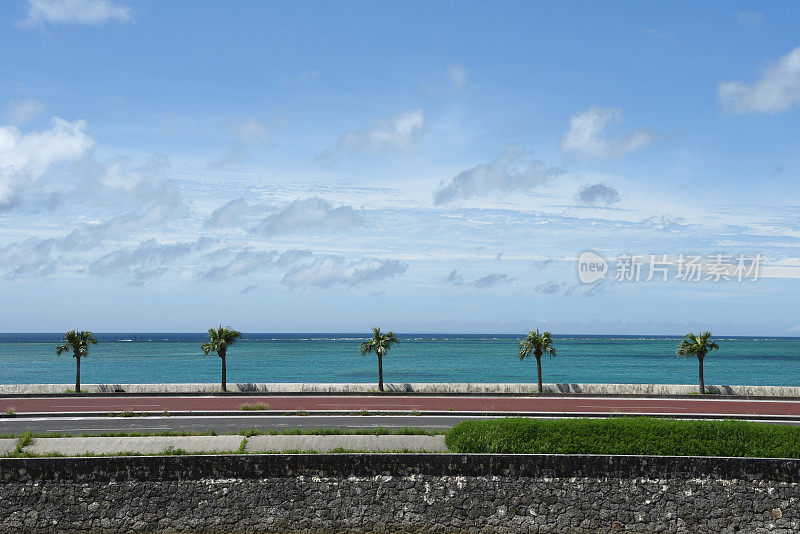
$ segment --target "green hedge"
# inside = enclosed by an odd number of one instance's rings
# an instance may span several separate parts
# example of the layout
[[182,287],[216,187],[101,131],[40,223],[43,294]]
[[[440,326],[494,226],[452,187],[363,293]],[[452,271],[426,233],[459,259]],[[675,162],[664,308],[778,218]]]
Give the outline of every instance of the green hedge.
[[446,443],[451,451],[462,453],[511,453],[564,454],[618,454],[696,456],[736,456],[786,458],[800,458],[800,427],[737,421],[685,421],[636,417],[606,419],[548,419],[508,418],[488,420],[473,420],[460,422],[446,434]]

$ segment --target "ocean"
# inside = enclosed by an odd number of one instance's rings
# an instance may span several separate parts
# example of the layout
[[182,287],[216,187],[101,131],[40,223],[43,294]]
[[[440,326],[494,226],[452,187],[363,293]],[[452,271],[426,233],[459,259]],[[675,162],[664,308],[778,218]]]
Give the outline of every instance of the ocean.
[[[367,334],[265,334],[247,334],[228,350],[227,375],[229,384],[252,382],[377,382],[377,363],[374,355],[360,357],[359,344]],[[543,357],[543,381],[562,383],[642,383],[693,384],[697,382],[697,359],[678,359],[674,352],[681,338],[666,336],[588,336],[554,336],[557,357]],[[520,361],[517,356],[518,335],[408,334],[399,336],[401,342],[384,357],[384,381],[392,382],[536,382],[536,360]],[[205,333],[97,333],[99,344],[91,347],[89,356],[81,364],[82,382],[108,384],[133,383],[218,382],[220,375],[220,360],[214,353],[205,357],[200,349]],[[704,359],[705,380],[707,384],[800,386],[800,338],[716,337],[721,349]],[[0,384],[60,383],[74,383],[75,363],[70,354],[55,355],[61,334],[0,334]]]

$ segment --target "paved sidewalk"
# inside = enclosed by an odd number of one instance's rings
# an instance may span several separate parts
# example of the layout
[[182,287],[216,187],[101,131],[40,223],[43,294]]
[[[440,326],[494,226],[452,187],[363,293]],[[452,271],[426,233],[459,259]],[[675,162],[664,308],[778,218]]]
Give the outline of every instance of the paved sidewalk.
[[297,451],[311,451],[326,452],[337,449],[371,452],[379,451],[390,452],[407,451],[447,452],[444,436],[406,435],[296,435],[289,436],[277,435],[257,435],[248,439],[244,450],[248,452]]
[[[245,437],[238,435],[222,435],[218,436],[160,436],[138,437],[89,437],[33,438],[32,443],[24,448],[22,452],[37,455],[52,455],[75,456],[89,455],[104,456],[131,453],[147,455],[157,455],[180,449],[189,453],[215,453],[228,454],[238,452]],[[327,452],[338,449],[368,452],[395,452],[408,451],[447,452],[443,435],[432,436],[422,435],[276,435],[272,436],[260,435],[247,438],[245,452],[258,453],[288,451],[306,451]],[[17,439],[0,440],[0,456],[10,455],[16,449]]]
[[238,451],[244,436],[230,435],[232,436],[179,436],[175,437],[163,436],[141,437],[84,437],[62,438],[34,438],[33,443],[23,450],[28,453],[41,455],[56,454],[71,456],[88,454],[105,455],[121,454],[126,452],[142,454],[161,454],[170,450],[180,449],[191,453],[208,452],[233,452]]
[[16,450],[17,443],[17,439],[0,439],[0,456],[4,456]]

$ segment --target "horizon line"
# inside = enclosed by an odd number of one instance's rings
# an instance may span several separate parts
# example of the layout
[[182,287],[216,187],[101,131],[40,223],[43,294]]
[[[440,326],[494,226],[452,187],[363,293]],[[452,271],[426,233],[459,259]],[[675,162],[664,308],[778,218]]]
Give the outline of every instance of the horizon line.
[[[525,332],[403,332],[397,331],[397,335],[442,336],[466,335],[473,336],[516,336],[525,335]],[[327,332],[319,331],[249,332],[241,331],[242,335],[323,335],[328,336],[351,335],[359,335],[369,336],[370,332],[341,331],[337,332],[333,331]],[[625,337],[684,337],[686,334],[662,334],[640,333],[629,334],[619,333],[551,333],[553,336],[560,337],[616,336]],[[95,331],[91,333],[102,335],[185,335],[206,334],[206,331]],[[773,338],[800,339],[800,335],[793,336],[789,335],[744,335],[712,334],[715,338]],[[0,336],[7,335],[63,335],[58,331],[37,331],[17,332],[0,332]]]

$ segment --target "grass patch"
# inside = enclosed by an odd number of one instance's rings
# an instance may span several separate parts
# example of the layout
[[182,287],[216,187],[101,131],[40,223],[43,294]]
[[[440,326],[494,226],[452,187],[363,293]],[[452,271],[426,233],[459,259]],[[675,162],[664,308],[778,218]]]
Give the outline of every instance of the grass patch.
[[758,457],[777,458],[800,458],[800,427],[737,421],[685,421],[636,417],[623,417],[608,419],[563,419],[543,420],[520,418],[462,421],[446,433],[446,444],[451,451],[462,453],[495,453],[651,455]]
[[12,407],[10,407],[5,410],[5,414],[8,415],[15,415],[16,413],[16,409]]
[[142,412],[137,412],[127,411],[128,410],[120,412],[115,416],[120,417],[142,417],[146,416],[146,413]]
[[8,457],[19,457],[24,455],[23,449],[29,445],[33,443],[34,438],[31,432],[29,431],[17,437],[17,441],[15,449],[6,455]]
[[253,410],[264,411],[269,410],[269,403],[259,403],[253,404],[247,403],[249,404],[244,404],[240,405],[237,409],[247,411]]
[[24,448],[32,444],[34,439],[31,433],[29,431],[19,436],[14,454],[17,455],[21,454]]

